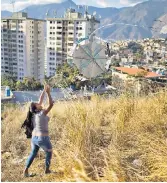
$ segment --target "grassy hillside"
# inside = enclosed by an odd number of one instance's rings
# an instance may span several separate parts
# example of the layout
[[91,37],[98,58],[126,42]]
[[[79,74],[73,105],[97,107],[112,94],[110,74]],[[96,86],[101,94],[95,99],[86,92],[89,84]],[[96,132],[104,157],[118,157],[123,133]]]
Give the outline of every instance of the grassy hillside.
[[56,103],[50,114],[50,135],[53,148],[53,157],[51,167],[52,173],[49,175],[43,175],[44,163],[44,152],[40,151],[29,171],[38,174],[34,177],[30,178],[23,178],[22,173],[26,159],[30,151],[30,140],[27,140],[23,131],[19,128],[26,116],[28,105],[23,107],[5,107],[2,113],[3,120],[2,123],[2,181],[15,181],[19,182],[30,181],[41,181],[45,182],[54,181],[140,181],[167,181],[167,101],[167,92],[161,92],[153,96],[142,97],[138,98],[131,98],[126,94],[117,99],[112,99],[108,100],[96,97],[89,101],[81,101]]

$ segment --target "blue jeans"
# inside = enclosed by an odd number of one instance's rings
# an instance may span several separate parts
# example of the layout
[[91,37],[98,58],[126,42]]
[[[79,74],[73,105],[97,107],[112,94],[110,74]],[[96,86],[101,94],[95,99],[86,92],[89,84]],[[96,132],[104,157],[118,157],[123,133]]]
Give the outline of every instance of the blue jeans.
[[26,162],[26,168],[29,168],[31,165],[39,150],[39,148],[41,148],[45,151],[46,157],[45,164],[46,168],[49,168],[50,167],[50,163],[52,156],[52,144],[51,146],[50,138],[47,136],[34,136],[33,138],[32,136],[31,145],[32,150]]

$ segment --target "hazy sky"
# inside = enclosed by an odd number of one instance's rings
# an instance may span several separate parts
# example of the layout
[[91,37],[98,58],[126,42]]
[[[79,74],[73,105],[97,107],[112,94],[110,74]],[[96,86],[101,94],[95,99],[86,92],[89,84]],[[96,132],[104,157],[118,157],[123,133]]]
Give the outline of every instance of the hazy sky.
[[[98,7],[116,7],[118,8],[128,6],[132,6],[140,2],[146,1],[148,0],[73,0],[76,4],[85,5],[83,4],[90,5]],[[36,4],[44,4],[55,3],[59,3],[67,0],[15,0],[15,11],[18,11],[25,8],[25,7]],[[11,6],[10,1],[14,1],[12,0],[1,0],[1,9],[3,10],[7,10],[11,11],[12,9],[12,4]]]

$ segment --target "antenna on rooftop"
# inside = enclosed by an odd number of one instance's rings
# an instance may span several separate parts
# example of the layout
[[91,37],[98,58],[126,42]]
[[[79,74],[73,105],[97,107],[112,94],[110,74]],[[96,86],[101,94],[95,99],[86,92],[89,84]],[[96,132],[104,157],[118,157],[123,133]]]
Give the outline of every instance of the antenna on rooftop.
[[54,17],[55,19],[57,15],[57,11],[56,10],[52,11],[54,12]]
[[48,9],[45,15],[46,15],[46,18],[48,18],[49,13],[49,9]]
[[96,11],[94,11],[93,14],[93,16],[96,16]]
[[89,6],[85,5],[85,13],[88,14],[88,7]]
[[82,9],[83,7],[83,5],[78,5],[78,9]]
[[82,7],[82,5],[78,5],[78,9],[79,11]]
[[10,4],[12,4],[12,10],[14,14],[15,1],[14,0],[10,0]]

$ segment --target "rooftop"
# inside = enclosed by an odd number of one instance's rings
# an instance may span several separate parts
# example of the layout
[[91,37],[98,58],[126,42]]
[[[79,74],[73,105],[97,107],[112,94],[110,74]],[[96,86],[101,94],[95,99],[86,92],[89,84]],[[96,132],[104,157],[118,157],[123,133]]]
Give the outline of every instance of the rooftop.
[[143,72],[145,72],[147,73],[143,76],[146,78],[153,78],[162,76],[158,74],[157,74],[154,72],[149,72],[145,70],[136,68],[132,68],[122,67],[114,67],[116,70],[121,71],[121,72],[129,75],[133,75],[137,76],[139,74]]
[[88,14],[87,11],[83,16],[82,13],[74,11],[76,10],[74,9],[67,9],[66,13],[65,13],[64,17],[58,18],[59,17],[55,18],[47,18],[47,20],[51,21],[51,20],[55,21],[53,20],[59,21],[63,21],[61,20],[68,21],[75,21],[73,20],[86,21],[93,20],[98,23],[100,23],[100,21],[96,19],[93,15]]
[[29,18],[27,13],[23,12],[14,12],[11,17],[5,17],[0,19],[3,20],[28,20],[26,19],[30,20],[45,21],[47,20],[41,19]]

